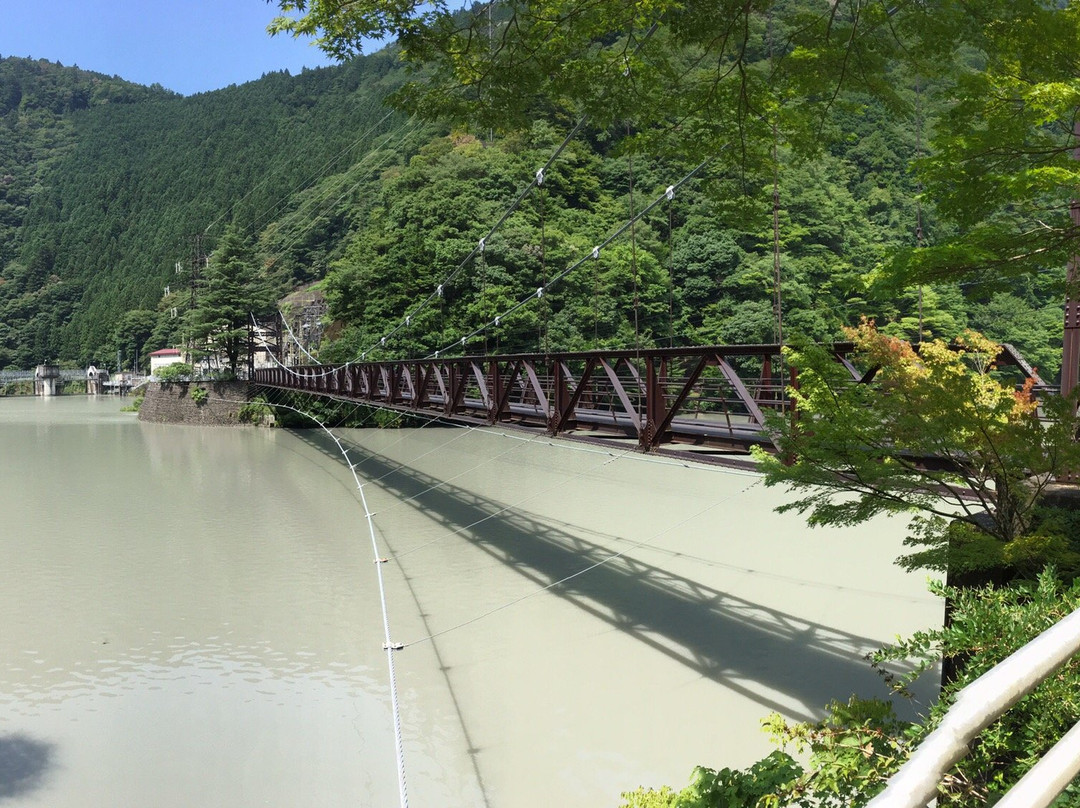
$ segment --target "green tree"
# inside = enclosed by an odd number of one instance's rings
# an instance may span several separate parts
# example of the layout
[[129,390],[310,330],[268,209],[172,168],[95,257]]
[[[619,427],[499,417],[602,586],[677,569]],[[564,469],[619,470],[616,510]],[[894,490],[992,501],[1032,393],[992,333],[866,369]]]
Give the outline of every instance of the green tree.
[[[544,0],[538,3],[519,0],[458,12],[447,5],[376,0],[342,3],[337,0],[277,0],[283,14],[270,23],[271,32],[313,36],[326,51],[340,59],[360,51],[364,37],[396,38],[406,59],[428,66],[423,79],[409,83],[396,95],[398,102],[428,114],[505,130],[522,127],[533,116],[539,100],[591,116],[601,128],[628,120],[661,134],[674,150],[694,154],[715,154],[724,144],[737,143],[742,158],[768,160],[778,123],[789,141],[811,146],[821,117],[809,111],[830,106],[841,83],[893,94],[883,66],[896,49],[889,7],[879,3],[815,4],[769,0],[721,0],[717,2]],[[900,4],[906,12],[918,4]]]
[[191,364],[180,362],[175,362],[161,368],[156,375],[159,381],[170,383],[176,381],[190,381],[195,374],[195,371]]
[[945,3],[939,13],[927,14],[912,31],[914,69],[933,80],[931,94],[948,103],[934,121],[929,153],[919,166],[919,174],[939,214],[954,225],[953,233],[924,249],[901,255],[891,268],[894,282],[931,281],[973,275],[1012,276],[1061,267],[1077,248],[1075,232],[1068,218],[1068,203],[1080,186],[1080,164],[1072,158],[1078,143],[1075,126],[1080,105],[1080,73],[1075,60],[1076,43],[1080,38],[1080,5],[1074,2],[993,0],[975,5]]
[[159,315],[155,312],[147,310],[137,309],[127,312],[122,316],[117,324],[114,336],[117,348],[134,369],[141,359],[144,364],[148,361],[144,349],[146,344],[158,323]]
[[[874,102],[933,135],[918,171],[930,207],[949,224],[921,249],[902,250],[880,275],[893,286],[989,272],[1001,277],[1061,266],[1076,247],[1066,203],[1080,185],[1080,165],[1070,157],[1078,142],[1073,128],[1080,105],[1080,74],[1074,54],[1080,35],[1080,4],[1047,0],[991,0],[973,5],[967,0],[819,3],[784,0],[659,0],[647,4],[617,0],[513,0],[464,12],[415,0],[391,3],[381,0],[277,0],[283,15],[271,22],[270,31],[313,36],[327,52],[340,58],[359,51],[365,36],[396,37],[406,59],[429,68],[394,96],[397,103],[426,115],[506,129],[521,128],[542,102],[576,114],[586,113],[600,127],[633,120],[638,139],[667,154],[712,156],[735,143],[731,158],[750,173],[772,174],[777,145],[806,156],[859,135],[858,117]],[[871,172],[883,166],[875,151],[888,143],[887,136],[866,131],[861,163]],[[887,184],[876,189],[879,203],[895,201]]]
[[229,370],[236,373],[242,355],[247,349],[252,314],[262,313],[272,302],[267,285],[259,274],[253,251],[245,242],[236,228],[230,227],[226,231],[199,279],[197,303],[187,314],[187,331],[196,348],[197,355],[208,356],[219,354],[224,357]]
[[991,568],[1038,570],[1047,560],[1076,559],[1068,537],[1050,528],[1040,529],[1039,508],[1046,486],[1064,471],[1080,467],[1080,449],[1075,440],[1078,422],[1070,403],[1055,396],[1043,401],[1046,423],[1037,418],[1029,383],[1019,391],[996,377],[993,364],[1001,347],[970,331],[958,339],[954,350],[940,340],[921,344],[917,353],[908,342],[879,333],[870,322],[848,332],[857,347],[855,361],[874,381],[859,382],[823,348],[812,345],[787,351],[786,360],[798,370],[798,385],[790,391],[798,418],[773,420],[780,454],[755,453],[768,485],[789,485],[801,496],[780,509],[808,512],[809,525],[857,525],[880,513],[913,514],[907,545],[922,548],[900,560],[907,567],[929,567],[954,573]]

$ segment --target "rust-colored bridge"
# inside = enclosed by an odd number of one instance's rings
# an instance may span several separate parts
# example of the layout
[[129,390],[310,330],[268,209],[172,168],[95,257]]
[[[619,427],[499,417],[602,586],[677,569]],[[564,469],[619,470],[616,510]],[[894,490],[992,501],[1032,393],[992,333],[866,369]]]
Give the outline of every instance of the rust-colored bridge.
[[[578,437],[635,439],[641,451],[653,451],[668,443],[693,444],[728,449],[773,444],[766,425],[766,413],[788,411],[786,385],[798,383],[794,369],[783,369],[779,344],[714,346],[419,359],[308,366],[255,370],[253,380],[257,385],[312,394],[472,424],[507,424],[544,429],[552,435],[571,433]],[[1033,370],[1011,346],[1006,346],[997,361],[1039,381]],[[830,350],[858,382],[869,378],[849,361],[852,343],[834,343]]]

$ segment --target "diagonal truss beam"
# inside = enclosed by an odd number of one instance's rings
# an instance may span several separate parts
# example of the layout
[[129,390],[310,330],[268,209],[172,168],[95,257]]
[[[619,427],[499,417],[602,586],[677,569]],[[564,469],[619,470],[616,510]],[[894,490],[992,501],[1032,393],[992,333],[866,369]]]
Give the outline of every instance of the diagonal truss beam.
[[[253,381],[257,385],[318,395],[477,424],[500,423],[593,439],[634,440],[641,451],[655,451],[671,443],[686,443],[717,450],[745,452],[751,444],[771,448],[774,442],[765,425],[768,412],[795,417],[790,398],[781,393],[787,385],[798,386],[797,370],[784,365],[780,345],[731,345],[632,350],[618,350],[370,362],[255,370]],[[853,344],[836,342],[829,350],[856,383],[869,383],[876,369],[860,369],[852,362]],[[1040,382],[1033,370],[1011,346],[1006,346],[996,361]],[[791,378],[777,376],[778,367]]]

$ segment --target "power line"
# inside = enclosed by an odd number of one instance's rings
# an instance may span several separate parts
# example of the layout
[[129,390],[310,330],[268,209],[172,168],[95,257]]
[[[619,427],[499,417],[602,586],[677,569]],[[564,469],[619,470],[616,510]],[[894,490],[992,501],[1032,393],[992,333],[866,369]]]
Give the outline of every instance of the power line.
[[[532,191],[542,185],[547,172],[590,118],[587,114],[581,116],[547,160],[535,173],[531,181],[523,188],[497,221],[452,271],[417,305],[408,311],[393,328],[383,334],[346,364],[365,359],[367,354],[378,347],[384,347],[388,341],[401,331],[410,327],[412,320],[435,301],[443,298],[446,289],[473,259],[483,254],[488,240],[496,233]],[[635,56],[659,28],[655,22],[638,42],[634,52]],[[540,290],[548,288],[559,278],[565,276],[565,271],[550,282],[543,281]],[[628,226],[633,226],[640,216],[632,217]],[[650,206],[641,212],[646,213],[654,206]]]
[[[586,254],[538,287],[536,291],[522,298],[500,314],[464,336],[428,355],[427,359],[438,358],[457,347],[464,348],[471,340],[484,333],[491,327],[499,327],[504,321],[533,300],[540,300],[547,291],[572,272],[587,262],[599,258],[600,252],[634,226],[636,222],[648,215],[661,203],[673,200],[676,193],[716,157],[704,160],[653,200],[616,229],[603,241]],[[274,358],[275,363],[294,376],[302,375],[324,378],[340,369],[357,363],[356,359],[314,374],[300,374]],[[411,322],[411,317],[422,309],[417,308],[394,329],[379,340],[383,343],[399,330]],[[441,296],[443,288],[441,284],[434,293],[428,297],[421,306],[425,305],[431,300]],[[481,245],[486,241],[481,239]],[[361,356],[366,357],[366,351]]]
[[[408,328],[412,320],[426,309],[434,300],[442,298],[446,288],[473,259],[484,252],[488,240],[496,233],[530,193],[542,185],[547,172],[590,118],[589,114],[583,114],[578,120],[549,158],[535,173],[533,179],[521,191],[499,219],[477,243],[468,254],[436,287],[419,305],[407,312],[397,325],[359,353],[358,358],[365,359],[367,353],[379,347],[385,346],[387,341],[403,329]],[[653,23],[637,43],[632,55],[636,56],[659,28],[659,23]],[[622,72],[623,78],[627,77],[629,68]],[[601,97],[601,101],[607,95],[606,91]]]
[[499,327],[504,321],[533,300],[540,300],[548,290],[569,274],[588,261],[597,259],[601,251],[633,226],[663,201],[673,199],[675,192],[688,182],[703,168],[715,158],[709,158],[699,164],[676,183],[667,187],[665,191],[608,236],[604,241],[542,285],[534,292],[522,298],[508,309],[454,342],[430,354],[427,359],[437,358],[458,347],[463,348],[473,339],[491,327]]
[[588,119],[587,115],[581,117],[541,168],[537,170],[532,180],[523,188],[497,221],[453,270],[447,274],[431,293],[405,315],[394,328],[385,333],[366,349],[360,352],[359,357],[364,359],[367,353],[378,347],[384,346],[387,341],[403,329],[408,328],[414,318],[425,310],[434,300],[442,298],[446,289],[467,265],[477,256],[483,253],[487,243],[518,208],[528,195],[543,183],[545,175],[555,160],[559,157]]
[[[308,178],[302,181],[292,192],[281,197],[277,203],[255,219],[255,223],[266,220],[275,212],[283,208],[289,198],[302,189],[311,186],[316,181],[327,174],[332,167],[364,140],[395,113],[392,109],[378,121],[367,129],[351,143],[326,162]],[[207,233],[210,229],[224,220],[234,209],[245,201],[257,190],[268,182],[271,177],[267,176],[261,182],[257,183],[239,200],[230,205],[223,213],[207,225],[203,232]]]
[[[272,263],[281,258],[289,248],[295,245],[301,237],[314,228],[319,217],[309,216],[306,225],[301,228],[270,257]],[[307,204],[306,209],[304,205],[297,209],[297,214],[306,214],[327,202],[336,190],[328,188],[321,196],[317,196]],[[400,147],[404,140],[413,133],[419,124],[415,114],[398,133],[397,145]],[[340,202],[362,185],[365,179],[361,178],[349,186],[333,200],[334,204]],[[385,164],[397,152],[390,150],[383,154],[380,161],[370,168],[378,168]],[[369,158],[374,150],[369,150],[360,161],[352,166],[353,169],[364,166],[365,161]],[[389,133],[386,137],[387,141],[395,133]]]

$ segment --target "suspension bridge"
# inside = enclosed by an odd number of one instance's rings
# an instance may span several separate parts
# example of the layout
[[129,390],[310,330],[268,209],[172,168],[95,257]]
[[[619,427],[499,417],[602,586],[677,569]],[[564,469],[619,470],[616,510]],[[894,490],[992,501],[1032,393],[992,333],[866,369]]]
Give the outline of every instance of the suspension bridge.
[[[470,425],[508,425],[581,440],[625,443],[630,438],[642,452],[664,452],[677,445],[731,452],[754,446],[774,447],[767,417],[769,413],[791,414],[793,407],[785,389],[798,384],[797,368],[785,367],[779,344],[764,344],[586,351],[581,352],[452,357],[267,368],[254,371],[253,380],[260,387],[294,391]],[[1042,387],[1038,374],[1013,346],[1005,344],[995,362]],[[829,345],[833,357],[849,371],[853,383],[865,383],[873,378],[874,369],[860,369],[850,360],[855,345],[846,342]]]
[[[706,449],[695,458],[731,465],[746,465],[748,447],[776,448],[769,415],[797,416],[788,388],[798,388],[798,368],[787,363],[780,344],[613,349],[576,352],[462,356],[431,355],[427,358],[284,366],[253,370],[252,381],[269,392],[297,392],[353,406],[364,406],[422,418],[427,423],[441,421],[470,427],[485,426],[511,427],[576,440],[616,444],[628,451],[661,454],[688,447]],[[640,561],[625,551],[593,553],[578,544],[565,548],[568,565],[560,569],[545,569],[546,548],[535,558],[523,556],[531,543],[542,542],[551,530],[541,524],[523,524],[514,535],[502,522],[492,535],[472,535],[475,545],[527,575],[541,593],[558,587],[563,597],[617,626],[643,627],[642,639],[668,654],[672,647],[707,647],[675,638],[656,638],[649,621],[654,609],[667,611],[666,592],[679,590],[686,583],[664,580],[658,592],[649,594],[646,607],[627,600],[612,611],[596,610],[590,598],[577,599],[577,581],[585,572],[592,583],[628,565],[634,578],[653,576],[640,570]],[[452,490],[448,480],[416,473],[413,482],[404,485],[406,466],[381,465],[378,456],[368,454],[361,460],[380,485],[387,485],[399,502],[412,503],[422,498],[429,513],[431,492]],[[384,645],[391,684],[401,804],[407,806],[406,771],[393,656],[417,642],[393,642],[383,595]],[[1041,391],[1049,388],[1014,346],[1004,345],[993,362]],[[853,384],[871,384],[878,368],[856,365],[855,344],[846,342],[827,346],[834,360],[846,370]],[[380,591],[384,587],[379,545],[355,459],[334,437],[360,491],[374,551]],[[472,531],[490,517],[491,507],[480,507],[457,526],[448,525],[450,535]],[[515,598],[418,641],[425,642],[448,631],[455,631],[517,603]],[[708,675],[722,663],[703,657],[701,650],[677,658]],[[804,661],[815,674],[846,657],[843,653]],[[925,764],[915,776],[935,784],[945,770],[935,762]],[[752,682],[768,681],[768,674],[756,671]],[[455,510],[475,496],[460,495]],[[725,597],[718,591],[708,597],[709,604]],[[900,801],[888,804],[907,807],[916,803]],[[285,333],[278,332],[279,357]],[[792,709],[776,701],[772,709]]]
[[[402,355],[407,350],[403,342],[427,309],[439,309],[472,265],[483,278],[484,254],[492,238],[527,197],[540,190],[548,170],[587,119],[582,119],[470,252],[386,322],[386,331],[350,362],[322,365],[297,338],[280,315],[277,328],[254,325],[275,335],[261,346],[277,366],[250,370],[252,384],[269,392],[297,392],[350,406],[365,406],[421,418],[427,423],[509,427],[570,439],[616,444],[626,451],[660,454],[692,448],[699,459],[740,466],[750,446],[776,448],[770,415],[797,416],[788,389],[798,387],[798,369],[784,362],[779,235],[774,231],[774,343],[677,347],[643,346],[639,318],[639,272],[633,261],[633,346],[558,353],[549,349],[546,316],[551,290],[625,234],[634,245],[636,223],[666,202],[669,215],[675,194],[711,162],[702,162],[639,208],[634,202],[634,171],[630,163],[628,218],[599,243],[553,274],[547,273],[543,219],[537,248],[543,270],[530,289],[496,315],[454,324],[459,335],[426,357],[368,360],[368,355]],[[593,596],[575,591],[584,573],[613,576],[625,566],[628,580],[654,576],[660,583],[648,603],[660,606],[671,591],[695,586],[645,567],[624,550],[596,553],[580,543],[539,545],[551,532],[525,519],[512,542],[501,532],[486,535],[473,529],[491,516],[518,509],[492,505],[475,507],[476,495],[455,490],[446,479],[414,470],[408,481],[406,465],[390,465],[371,454],[356,462],[356,452],[320,423],[347,464],[359,493],[375,559],[382,612],[382,637],[389,678],[400,802],[407,807],[406,766],[394,660],[395,653],[470,625],[527,597],[512,599],[415,642],[394,642],[384,588],[383,567],[393,556],[379,540],[357,466],[369,462],[400,501],[409,504],[436,491],[453,500],[443,509],[425,507],[425,514],[461,511],[469,515],[453,523],[449,535],[469,535],[477,546],[516,569],[534,569],[536,592],[559,589],[576,603],[614,624],[642,627],[641,636],[665,650],[673,646],[696,649],[680,657],[704,674],[720,664],[688,637],[667,636],[649,623],[654,613],[635,599],[608,610],[595,608]],[[534,353],[471,353],[467,351],[531,304],[540,308],[540,325]],[[833,343],[827,348],[855,385],[872,382],[877,368],[856,366],[852,343]],[[1042,391],[1048,387],[1014,347],[1004,345],[995,363]],[[285,330],[312,364],[286,364]],[[545,566],[551,546],[565,553],[567,566]],[[723,599],[718,589],[705,594],[708,604]],[[822,659],[808,665],[812,670],[824,667]],[[749,486],[727,497],[744,496]]]

